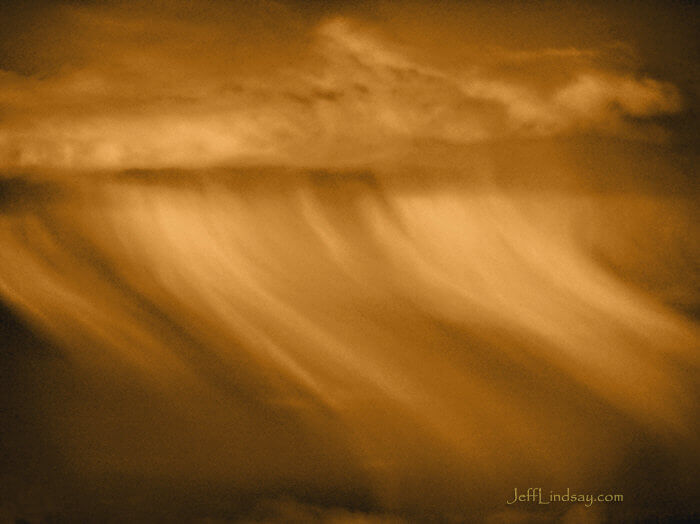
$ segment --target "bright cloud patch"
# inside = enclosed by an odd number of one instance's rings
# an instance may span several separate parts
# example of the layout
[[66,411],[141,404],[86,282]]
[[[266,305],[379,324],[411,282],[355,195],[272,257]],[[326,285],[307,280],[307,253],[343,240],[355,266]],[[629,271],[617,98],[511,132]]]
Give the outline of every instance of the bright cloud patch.
[[[102,55],[84,44],[68,66],[49,76],[24,76],[11,72],[0,72],[0,97],[4,115],[0,127],[0,167],[108,168],[221,165],[252,161],[277,163],[332,164],[366,160],[402,148],[417,140],[471,143],[512,136],[540,136],[587,131],[647,139],[662,137],[663,129],[653,125],[653,118],[682,111],[681,95],[672,84],[637,75],[632,71],[610,71],[589,65],[583,71],[580,59],[595,55],[591,50],[549,49],[528,55],[527,67],[540,60],[577,58],[571,63],[566,82],[544,86],[526,81],[499,77],[464,63],[462,71],[437,68],[410,46],[393,44],[389,39],[347,17],[323,21],[312,31],[297,31],[298,41],[311,42],[275,66],[252,72],[238,65],[244,62],[233,41],[204,36],[216,30],[216,24],[202,27],[182,22],[155,22],[155,36],[138,46],[128,43],[147,26],[128,19],[110,17],[110,12],[97,14],[84,9],[68,11],[79,34],[96,24],[106,32]],[[188,53],[169,43],[184,34],[192,46]],[[198,51],[210,57],[194,68],[192,58]]]

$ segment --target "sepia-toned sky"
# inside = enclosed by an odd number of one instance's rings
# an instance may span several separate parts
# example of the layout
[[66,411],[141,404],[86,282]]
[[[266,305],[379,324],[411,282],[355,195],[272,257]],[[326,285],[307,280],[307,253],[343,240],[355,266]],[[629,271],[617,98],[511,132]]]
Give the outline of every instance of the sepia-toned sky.
[[[0,10],[0,520],[11,522],[373,522],[598,523],[698,516],[700,495],[694,479],[698,468],[700,249],[698,230],[698,7],[692,2],[576,2],[179,1],[4,2]],[[623,495],[624,503],[510,505],[514,489]]]
[[322,164],[354,163],[401,151],[417,139],[469,144],[515,137],[540,137],[590,133],[658,142],[667,139],[670,127],[680,127],[695,103],[697,46],[694,41],[694,8],[689,5],[636,2],[609,7],[594,3],[420,3],[166,2],[122,3],[49,2],[5,7],[2,52],[0,162],[7,167],[99,168],[201,166],[248,162]]

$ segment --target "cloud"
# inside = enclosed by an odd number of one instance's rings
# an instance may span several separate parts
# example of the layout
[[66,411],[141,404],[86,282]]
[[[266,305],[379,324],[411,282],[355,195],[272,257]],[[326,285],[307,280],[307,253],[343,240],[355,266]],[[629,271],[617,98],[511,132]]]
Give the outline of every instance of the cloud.
[[0,126],[0,167],[122,168],[137,167],[195,167],[252,162],[323,165],[365,161],[407,148],[412,142],[429,140],[465,144],[509,137],[538,137],[585,131],[648,138],[655,132],[646,121],[682,110],[681,94],[672,84],[624,71],[607,71],[573,59],[564,82],[544,86],[533,80],[532,63],[551,58],[588,57],[589,49],[549,48],[530,53],[517,79],[465,64],[461,70],[439,67],[410,45],[394,43],[375,26],[345,17],[335,17],[308,28],[280,10],[256,8],[267,15],[248,28],[212,2],[210,11],[192,21],[167,12],[157,20],[150,11],[130,13],[107,8],[85,7],[62,10],[65,56],[54,74],[26,76],[10,71],[0,72],[0,100],[4,106]]
[[579,129],[593,129],[599,131],[615,133],[620,131],[625,118],[641,119],[677,113],[682,109],[681,97],[677,89],[671,84],[647,78],[636,78],[631,75],[608,74],[596,72],[579,75],[546,97],[525,86],[510,83],[473,78],[463,84],[463,90],[466,95],[486,100],[492,100],[502,104],[508,115],[508,126],[515,131],[523,131],[541,135],[548,135]]
[[580,122],[591,118],[601,120],[610,119],[612,112],[632,117],[643,118],[675,113],[682,108],[680,96],[677,90],[673,85],[648,78],[635,79],[629,76],[601,75],[584,74],[577,77],[574,81],[557,92],[553,104],[566,110]]

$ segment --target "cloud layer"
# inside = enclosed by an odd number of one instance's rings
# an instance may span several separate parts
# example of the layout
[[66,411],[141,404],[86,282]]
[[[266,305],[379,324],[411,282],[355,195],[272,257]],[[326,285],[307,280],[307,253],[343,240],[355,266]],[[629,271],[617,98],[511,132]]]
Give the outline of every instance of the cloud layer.
[[140,167],[195,167],[252,162],[332,165],[366,161],[383,155],[398,154],[414,141],[435,141],[464,144],[514,137],[540,137],[584,132],[657,140],[667,136],[657,119],[683,110],[682,96],[674,84],[650,77],[609,60],[610,49],[545,48],[533,51],[501,50],[473,61],[447,65],[415,44],[394,41],[379,25],[341,15],[308,24],[276,4],[258,4],[234,18],[214,2],[197,17],[183,18],[182,5],[156,17],[154,12],[144,8],[131,11],[92,7],[63,6],[56,16],[60,44],[56,70],[28,75],[12,71],[0,72],[0,100],[3,110],[0,125],[0,167],[117,168]]

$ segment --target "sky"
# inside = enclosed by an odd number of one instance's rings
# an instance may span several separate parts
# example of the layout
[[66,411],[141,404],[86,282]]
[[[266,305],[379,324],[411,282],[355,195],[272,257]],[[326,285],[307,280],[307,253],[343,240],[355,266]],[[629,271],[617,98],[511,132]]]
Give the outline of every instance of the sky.
[[605,9],[604,4],[540,3],[497,6],[477,3],[371,3],[305,4],[264,2],[86,3],[57,3],[5,6],[12,27],[3,31],[1,90],[3,117],[0,139],[0,163],[7,168],[40,167],[90,169],[193,167],[250,163],[325,165],[359,163],[390,154],[399,155],[415,140],[470,144],[514,137],[541,137],[591,133],[656,142],[668,140],[669,128],[680,128],[682,139],[691,140],[689,114],[694,114],[696,80],[693,67],[697,53],[691,5],[631,3]]
[[[597,523],[697,516],[699,370],[700,248],[697,226],[698,7],[692,2],[342,2],[177,0],[172,2],[17,2],[0,5],[0,428],[0,520],[11,522],[243,522],[400,523],[406,522]],[[623,503],[506,503],[529,487],[557,493],[624,494]]]

